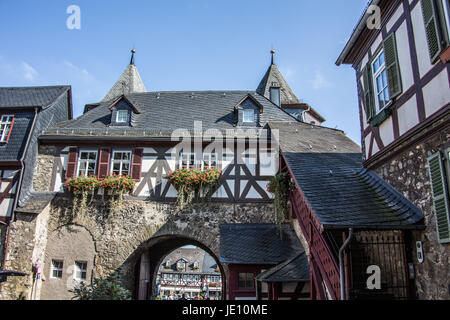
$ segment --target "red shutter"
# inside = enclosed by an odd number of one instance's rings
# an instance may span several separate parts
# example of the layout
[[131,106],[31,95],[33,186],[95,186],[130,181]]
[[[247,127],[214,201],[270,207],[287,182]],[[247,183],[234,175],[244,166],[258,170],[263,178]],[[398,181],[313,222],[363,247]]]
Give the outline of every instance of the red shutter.
[[133,151],[132,165],[131,172],[131,176],[133,180],[140,181],[141,177],[142,164],[143,152],[143,148],[135,148]]
[[77,147],[73,147],[69,149],[68,157],[67,158],[66,177],[66,179],[73,178],[76,176],[76,172],[78,155],[78,149]]
[[98,170],[98,174],[97,172],[98,179],[104,179],[108,176],[109,172],[110,153],[110,148],[101,148],[100,150],[99,159]]

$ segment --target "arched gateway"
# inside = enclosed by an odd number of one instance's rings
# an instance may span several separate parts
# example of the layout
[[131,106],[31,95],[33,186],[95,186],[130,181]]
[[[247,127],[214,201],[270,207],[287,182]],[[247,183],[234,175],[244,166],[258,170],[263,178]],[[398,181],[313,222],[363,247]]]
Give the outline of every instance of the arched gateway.
[[[137,249],[136,256],[139,252],[144,251],[137,260],[135,268],[135,278],[136,282],[135,291],[135,298],[139,300],[151,299],[152,301],[157,295],[157,285],[156,283],[159,267],[165,257],[175,249],[188,245],[193,245],[203,250],[213,257],[220,271],[222,279],[222,289],[221,296],[226,297],[226,272],[223,265],[219,261],[219,253],[213,251],[206,245],[195,239],[195,235],[188,237],[180,235],[165,235],[153,237],[139,248]],[[135,255],[133,255],[133,259],[135,259]]]

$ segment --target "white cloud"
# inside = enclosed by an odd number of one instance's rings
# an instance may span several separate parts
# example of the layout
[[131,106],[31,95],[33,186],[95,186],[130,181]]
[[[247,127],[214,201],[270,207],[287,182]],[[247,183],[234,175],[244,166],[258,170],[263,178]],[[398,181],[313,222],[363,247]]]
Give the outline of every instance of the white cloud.
[[94,77],[85,69],[83,69],[75,65],[69,61],[65,60],[64,61],[64,65],[68,67],[70,69],[76,73],[74,75],[78,77],[81,77],[83,81],[90,81],[94,80]]
[[34,82],[37,76],[38,76],[38,72],[30,65],[27,63],[23,61],[22,60],[21,66],[22,72],[24,79],[30,82]]
[[315,90],[319,90],[323,88],[330,87],[331,85],[331,84],[324,76],[320,71],[316,71],[315,77],[314,78],[312,82],[313,89]]

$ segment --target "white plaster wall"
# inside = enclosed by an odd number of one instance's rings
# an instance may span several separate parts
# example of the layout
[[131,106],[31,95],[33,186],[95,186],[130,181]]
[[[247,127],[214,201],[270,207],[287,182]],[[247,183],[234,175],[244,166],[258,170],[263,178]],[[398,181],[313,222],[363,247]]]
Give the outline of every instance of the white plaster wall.
[[372,55],[374,54],[377,49],[381,44],[383,39],[382,38],[382,34],[381,31],[373,43],[371,47],[371,51]]
[[14,199],[7,199],[9,198],[5,199],[0,203],[0,216],[5,217],[10,215],[14,203]]
[[368,159],[369,155],[369,151],[370,143],[372,135],[372,133],[371,133],[365,137],[364,142],[366,154],[366,159]]
[[397,110],[398,116],[399,130],[399,134],[402,135],[419,123],[419,119],[417,111],[417,100],[415,95],[410,99]]
[[404,12],[403,7],[403,6],[400,2],[400,4],[392,16],[387,23],[386,26],[387,33],[389,33],[393,26],[398,20],[403,13]]
[[428,84],[423,88],[423,94],[424,98],[426,118],[438,111],[447,104],[450,103],[450,99],[449,76],[446,68],[437,76]]
[[379,128],[380,136],[382,141],[385,146],[387,146],[394,141],[393,125],[392,116],[388,118],[379,126]]
[[399,28],[396,32],[396,36],[398,56],[399,61],[400,71],[402,82],[403,92],[406,92],[414,83],[411,59],[409,45],[406,22],[404,22]]

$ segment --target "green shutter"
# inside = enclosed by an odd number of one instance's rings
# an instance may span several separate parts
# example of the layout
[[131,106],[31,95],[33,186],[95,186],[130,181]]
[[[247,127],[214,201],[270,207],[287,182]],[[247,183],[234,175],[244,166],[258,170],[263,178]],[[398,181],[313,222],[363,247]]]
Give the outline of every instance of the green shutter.
[[433,64],[437,60],[442,49],[439,37],[438,21],[438,13],[435,5],[434,0],[421,0],[422,11],[424,20],[427,39],[430,57]]
[[374,103],[373,96],[372,81],[371,62],[369,61],[363,71],[364,96],[365,109],[366,113],[367,119],[371,119],[374,115]]
[[444,166],[442,159],[441,152],[435,154],[428,159],[430,178],[431,178],[432,192],[435,213],[437,224],[437,230],[440,243],[450,243],[450,231],[449,208],[449,198],[446,183],[446,178]]
[[388,81],[389,93],[391,99],[394,99],[402,93],[402,85],[399,64],[397,51],[397,47],[395,33],[391,33],[383,42],[384,51],[386,68]]

